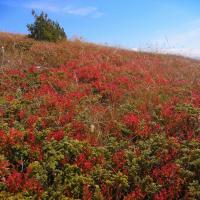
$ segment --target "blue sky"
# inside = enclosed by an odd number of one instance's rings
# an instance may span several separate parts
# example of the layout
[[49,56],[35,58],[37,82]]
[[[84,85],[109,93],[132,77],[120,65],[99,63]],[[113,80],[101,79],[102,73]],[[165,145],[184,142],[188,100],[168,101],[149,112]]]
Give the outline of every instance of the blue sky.
[[27,33],[26,24],[32,22],[31,9],[35,9],[38,13],[43,10],[48,13],[49,17],[59,22],[64,28],[69,38],[76,36],[82,36],[85,40],[97,43],[105,43],[112,45],[134,49],[167,51],[168,52],[185,54],[200,57],[200,14],[199,10],[200,6],[200,1],[196,0],[61,0],[0,0],[0,31],[23,33]]

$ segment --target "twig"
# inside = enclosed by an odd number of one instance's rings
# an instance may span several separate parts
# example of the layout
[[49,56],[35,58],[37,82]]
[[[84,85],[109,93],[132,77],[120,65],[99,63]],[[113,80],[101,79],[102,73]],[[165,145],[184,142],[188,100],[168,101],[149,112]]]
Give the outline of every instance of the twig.
[[76,83],[77,87],[79,84],[78,83],[78,79],[76,73],[74,71],[74,76]]
[[21,169],[22,173],[24,170],[24,166],[23,157],[21,157]]
[[2,57],[1,68],[3,74],[3,66],[5,54],[5,50],[3,45],[1,48],[2,53]]

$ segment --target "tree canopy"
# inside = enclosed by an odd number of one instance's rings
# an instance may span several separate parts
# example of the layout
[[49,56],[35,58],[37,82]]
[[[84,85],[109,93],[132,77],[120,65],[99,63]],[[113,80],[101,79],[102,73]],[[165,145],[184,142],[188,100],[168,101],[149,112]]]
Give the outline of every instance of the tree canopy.
[[39,15],[38,16],[34,10],[32,10],[32,14],[35,20],[34,23],[30,24],[27,25],[28,31],[30,32],[29,37],[33,38],[37,40],[43,40],[56,42],[67,38],[67,37],[64,30],[59,24],[59,23],[54,21],[50,19],[49,18],[47,14],[43,12]]

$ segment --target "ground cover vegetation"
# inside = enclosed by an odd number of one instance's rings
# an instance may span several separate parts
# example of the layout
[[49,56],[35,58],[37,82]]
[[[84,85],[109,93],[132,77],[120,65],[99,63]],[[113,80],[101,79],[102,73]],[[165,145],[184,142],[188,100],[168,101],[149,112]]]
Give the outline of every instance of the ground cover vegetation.
[[0,44],[3,48],[0,57],[2,64],[0,70],[0,199],[49,199],[118,200],[135,200],[150,199],[157,200],[180,199],[200,199],[200,78],[200,67],[199,62],[181,57],[175,56],[135,52],[114,48],[110,48],[82,42],[78,40],[55,43],[35,41],[24,36],[0,33]]

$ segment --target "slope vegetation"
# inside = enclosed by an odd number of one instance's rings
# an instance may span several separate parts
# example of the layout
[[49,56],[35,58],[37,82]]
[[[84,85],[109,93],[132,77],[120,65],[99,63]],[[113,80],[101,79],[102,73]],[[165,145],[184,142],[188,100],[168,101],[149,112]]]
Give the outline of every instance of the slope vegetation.
[[0,59],[2,63],[0,71],[0,199],[55,199],[112,200],[152,199],[157,200],[180,199],[200,199],[200,194],[200,82],[200,71],[199,62],[181,57],[175,56],[142,53],[113,48],[105,47],[78,41],[70,41],[59,43],[36,42],[23,36],[0,33],[0,45],[3,46]]

